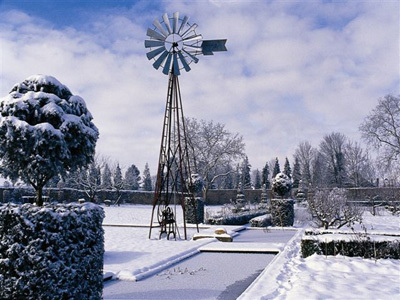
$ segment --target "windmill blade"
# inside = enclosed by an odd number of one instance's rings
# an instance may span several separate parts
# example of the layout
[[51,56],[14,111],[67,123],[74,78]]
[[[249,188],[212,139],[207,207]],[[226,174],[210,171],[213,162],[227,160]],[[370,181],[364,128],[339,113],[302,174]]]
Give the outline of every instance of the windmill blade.
[[178,55],[183,66],[188,73],[191,69],[185,58],[179,50]]
[[163,35],[152,29],[148,28],[147,32],[147,36],[148,36],[152,38],[160,41],[164,41],[165,39],[165,37]]
[[173,74],[176,75],[180,75],[179,65],[178,62],[177,55],[175,52],[173,55]]
[[193,41],[202,40],[202,38],[203,38],[201,34],[197,35],[193,35],[189,37],[187,37],[181,40],[185,43],[185,42],[189,42]]
[[162,26],[158,19],[156,19],[153,21],[153,25],[166,37],[168,34]]
[[153,64],[153,67],[158,70],[162,63],[168,55],[169,53],[168,51],[164,51],[156,60]]
[[199,60],[199,59],[184,49],[181,50],[184,51],[196,64]]
[[179,12],[175,12],[173,16],[173,33],[177,33],[177,29],[179,20]]
[[161,52],[166,51],[166,49],[163,45],[162,47],[160,47],[156,49],[151,51],[146,54],[149,60],[153,59],[155,57],[161,53]]
[[170,53],[168,53],[168,56],[165,64],[163,68],[163,73],[166,75],[170,74],[169,73],[170,67],[172,56],[172,54]]
[[182,31],[186,24],[189,19],[189,17],[187,16],[185,16],[177,33],[180,34],[181,30]]
[[165,25],[167,29],[169,34],[171,34],[172,31],[171,28],[168,15],[169,14],[165,13],[162,18],[163,18],[164,22]]
[[153,40],[145,40],[145,48],[150,48],[163,46],[164,44],[164,42],[163,41]]
[[202,51],[202,47],[193,45],[189,45],[183,44],[183,48],[188,51],[190,52],[193,51],[197,51],[201,52]]
[[195,23],[189,27],[181,36],[184,37],[190,32],[196,29],[198,25]]

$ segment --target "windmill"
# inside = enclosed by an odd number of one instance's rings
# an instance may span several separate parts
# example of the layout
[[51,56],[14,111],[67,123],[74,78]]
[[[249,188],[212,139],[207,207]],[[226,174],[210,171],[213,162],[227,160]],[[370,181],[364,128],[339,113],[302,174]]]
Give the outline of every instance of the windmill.
[[145,46],[148,50],[147,58],[154,61],[152,66],[157,70],[161,69],[162,73],[169,76],[167,92],[167,98],[165,110],[157,175],[152,211],[149,236],[151,238],[154,215],[156,209],[157,219],[161,228],[159,238],[165,234],[168,240],[172,234],[176,240],[177,229],[176,216],[176,209],[171,208],[171,204],[180,204],[183,212],[184,238],[187,240],[185,208],[185,203],[189,198],[189,203],[195,207],[195,199],[191,190],[192,182],[191,168],[189,160],[187,137],[178,77],[183,69],[189,73],[192,63],[198,63],[197,55],[213,55],[214,52],[227,50],[225,46],[226,40],[203,40],[202,34],[196,34],[197,24],[190,24],[187,15],[180,19],[179,12],[175,12],[171,18],[165,13],[160,22],[157,18],[153,22],[154,27],[147,30],[148,39],[145,40]]

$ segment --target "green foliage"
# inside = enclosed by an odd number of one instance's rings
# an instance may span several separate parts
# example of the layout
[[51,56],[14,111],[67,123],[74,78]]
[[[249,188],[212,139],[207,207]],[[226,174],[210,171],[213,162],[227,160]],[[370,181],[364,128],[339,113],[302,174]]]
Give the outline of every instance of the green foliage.
[[28,204],[19,206],[10,204],[0,207],[0,299],[100,299],[102,298],[103,277],[104,232],[101,225],[104,217],[104,212],[99,206],[88,203],[84,205],[75,204],[38,207]]

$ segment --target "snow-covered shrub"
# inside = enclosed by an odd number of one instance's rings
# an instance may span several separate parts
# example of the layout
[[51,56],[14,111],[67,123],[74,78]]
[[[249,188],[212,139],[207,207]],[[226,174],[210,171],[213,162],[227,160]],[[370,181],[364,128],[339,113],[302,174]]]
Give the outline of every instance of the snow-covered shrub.
[[190,197],[186,197],[185,200],[185,217],[187,222],[189,223],[196,224],[203,223],[204,221],[204,203],[203,198],[199,197],[194,198]]
[[271,226],[272,224],[271,219],[271,215],[269,214],[264,214],[266,215],[259,216],[254,218],[250,220],[250,226],[253,227],[264,227]]
[[318,190],[313,196],[307,199],[310,211],[313,217],[314,221],[318,227],[323,227],[326,229],[332,226],[339,228],[345,225],[349,226],[357,222],[361,222],[362,218],[362,209],[348,202],[346,189],[334,188],[331,190]]
[[104,247],[104,233],[101,225],[105,214],[100,206],[89,203],[83,205],[71,204],[39,207],[29,204],[20,205],[8,204],[0,207],[0,299],[101,299],[102,295],[103,279],[102,275]]
[[275,194],[282,198],[289,196],[291,191],[292,183],[291,179],[285,174],[283,173],[279,173],[273,178],[272,185],[272,189]]
[[271,203],[270,211],[272,224],[275,226],[279,226],[284,227],[293,226],[294,220],[294,201],[289,199],[273,199],[269,202]]
[[257,210],[259,211],[255,211],[251,212],[251,211],[237,213],[223,216],[209,216],[206,220],[206,224],[217,225],[243,225],[249,223],[250,220],[258,216],[262,215],[266,213],[266,210]]
[[99,133],[96,127],[92,122],[92,116],[88,110],[84,101],[81,97],[72,95],[70,90],[53,77],[42,75],[36,75],[28,78],[21,83],[14,86],[9,94],[0,100],[0,173],[5,177],[22,179],[26,183],[32,185],[36,191],[38,205],[42,206],[42,190],[47,182],[59,174],[63,174],[67,171],[86,166],[92,162]]
[[379,259],[381,258],[400,259],[400,239],[392,239],[386,237],[387,240],[368,238],[349,237],[345,235],[336,234],[334,237],[324,237],[324,235],[314,236],[306,236],[302,238],[301,245],[301,249],[302,257],[305,258],[314,254],[323,255],[340,255],[352,257],[359,256],[358,257]]

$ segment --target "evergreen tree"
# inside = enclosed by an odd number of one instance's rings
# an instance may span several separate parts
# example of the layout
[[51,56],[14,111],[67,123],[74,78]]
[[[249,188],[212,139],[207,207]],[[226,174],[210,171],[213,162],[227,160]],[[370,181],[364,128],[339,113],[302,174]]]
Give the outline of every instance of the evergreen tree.
[[276,157],[274,168],[272,175],[272,178],[275,178],[278,173],[280,173],[280,167],[278,158]]
[[238,163],[237,165],[235,175],[235,189],[239,188],[239,185],[241,182],[240,167]]
[[315,188],[321,188],[326,186],[326,184],[324,184],[326,175],[325,176],[325,172],[323,170],[323,159],[322,155],[318,152],[313,163],[312,183],[312,186]]
[[150,170],[147,162],[146,162],[144,171],[143,172],[143,189],[146,191],[152,191],[152,182],[150,172]]
[[283,173],[286,175],[291,179],[292,174],[291,173],[291,169],[289,161],[287,157],[286,156],[285,162],[284,169]]
[[301,180],[300,163],[300,162],[297,156],[295,158],[295,162],[293,168],[292,178],[293,182],[293,188],[298,188],[299,186],[299,181]]
[[114,172],[113,177],[113,187],[116,189],[121,189],[123,186],[123,182],[122,173],[119,164],[117,164],[117,165]]
[[260,189],[262,185],[261,182],[261,178],[260,171],[257,169],[255,173],[254,186],[255,189]]
[[43,206],[43,187],[53,178],[57,175],[63,175],[67,172],[85,167],[93,161],[96,143],[98,138],[98,130],[92,122],[92,116],[88,110],[83,99],[78,96],[74,96],[69,89],[52,76],[40,75],[35,75],[14,86],[9,94],[0,100],[0,173],[3,177],[7,177],[11,180],[18,178],[34,187],[36,194],[36,205]]
[[127,169],[127,170],[125,174],[124,185],[125,185],[125,189],[130,190],[138,190],[139,188],[139,179],[140,172],[137,167],[133,164]]
[[112,188],[112,176],[111,171],[107,163],[106,163],[103,170],[102,176],[102,180],[101,185],[103,189],[107,189],[108,190]]
[[251,181],[250,170],[251,166],[249,163],[248,158],[246,155],[242,163],[241,170],[241,181],[243,189],[251,189]]
[[268,177],[269,179],[269,170],[268,161],[265,165],[265,166],[262,171],[262,183],[264,186],[264,183],[267,189],[270,187],[270,183]]

